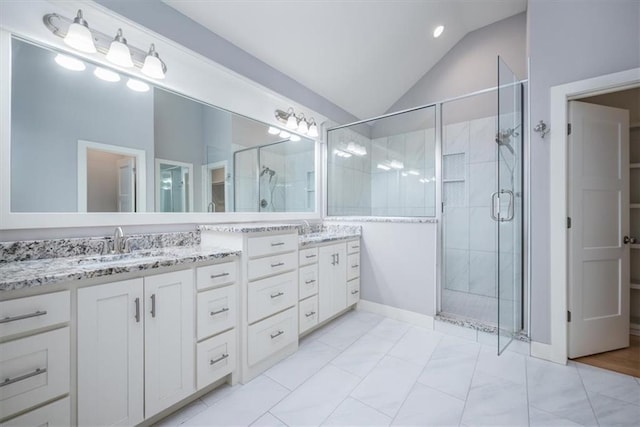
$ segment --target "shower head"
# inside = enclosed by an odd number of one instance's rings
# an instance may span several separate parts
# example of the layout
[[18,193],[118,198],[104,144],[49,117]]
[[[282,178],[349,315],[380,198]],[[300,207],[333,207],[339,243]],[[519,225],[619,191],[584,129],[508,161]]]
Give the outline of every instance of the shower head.
[[273,170],[265,166],[263,166],[262,170],[260,173],[260,177],[264,176],[265,174],[269,174],[271,180],[276,172]]
[[495,141],[499,146],[506,147],[514,155],[514,150],[511,144],[511,138],[520,136],[518,132],[516,132],[517,127],[515,128],[509,128],[505,130],[499,130],[496,134]]

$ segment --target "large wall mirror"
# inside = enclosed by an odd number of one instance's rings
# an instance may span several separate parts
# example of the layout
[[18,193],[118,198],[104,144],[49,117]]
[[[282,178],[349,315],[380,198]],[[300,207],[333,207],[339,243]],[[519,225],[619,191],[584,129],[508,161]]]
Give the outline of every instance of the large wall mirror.
[[11,177],[10,210],[15,213],[66,212],[315,212],[315,141],[285,134],[270,133],[268,125],[140,81],[133,81],[127,76],[13,37],[11,42],[12,72],[11,91]]

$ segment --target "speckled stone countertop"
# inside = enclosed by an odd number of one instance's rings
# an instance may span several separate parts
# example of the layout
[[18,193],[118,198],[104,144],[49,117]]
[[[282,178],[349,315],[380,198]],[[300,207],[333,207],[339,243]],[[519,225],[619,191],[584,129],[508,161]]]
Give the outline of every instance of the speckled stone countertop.
[[330,217],[324,218],[324,221],[347,222],[369,222],[392,223],[436,223],[438,222],[437,218],[431,217],[385,217],[363,216],[348,216],[346,217]]
[[281,231],[295,231],[302,225],[295,223],[239,223],[235,224],[218,224],[198,225],[198,231],[213,231],[217,232],[240,233],[260,232]]
[[340,240],[359,238],[361,237],[361,226],[330,225],[324,225],[320,230],[309,233],[299,235],[299,244],[301,248],[308,245]]

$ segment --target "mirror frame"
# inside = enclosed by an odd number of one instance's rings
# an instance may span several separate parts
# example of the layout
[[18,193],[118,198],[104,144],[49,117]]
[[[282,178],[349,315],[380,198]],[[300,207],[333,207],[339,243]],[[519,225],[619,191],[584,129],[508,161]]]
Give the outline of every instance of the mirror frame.
[[[320,139],[315,139],[316,196],[314,212],[264,212],[244,213],[240,212],[210,213],[160,213],[156,212],[126,213],[58,213],[36,212],[31,213],[11,212],[11,41],[13,36],[44,46],[117,71],[186,97],[269,125],[283,127],[275,118],[274,110],[292,107],[308,116],[314,116],[322,129],[326,117],[212,61],[136,23],[123,18],[101,5],[81,1],[57,2],[38,0],[27,2],[2,2],[0,20],[0,229],[24,229],[134,225],[185,224],[202,224],[230,222],[308,220],[320,219],[323,205],[321,188],[324,174],[322,170],[324,145]],[[138,70],[121,69],[110,63],[100,54],[85,54],[71,49],[63,43],[62,39],[54,35],[43,25],[42,18],[46,13],[56,13],[72,18],[78,9],[82,9],[92,27],[109,34],[120,27],[134,46],[147,46],[154,43],[168,67],[166,78],[160,82],[148,78]],[[154,185],[147,185],[148,191],[153,191]]]

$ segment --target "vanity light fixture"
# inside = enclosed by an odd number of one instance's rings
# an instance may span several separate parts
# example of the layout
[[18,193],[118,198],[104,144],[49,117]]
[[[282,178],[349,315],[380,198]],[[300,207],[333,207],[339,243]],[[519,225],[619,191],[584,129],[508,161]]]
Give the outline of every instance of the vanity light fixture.
[[282,123],[289,129],[294,130],[302,134],[307,135],[314,138],[319,136],[318,129],[314,118],[306,119],[303,113],[296,115],[294,110],[291,106],[286,112],[282,110],[275,110],[275,116],[278,121]]
[[300,113],[298,125],[297,129],[300,133],[305,134],[307,134],[309,130],[309,127],[307,122],[303,113]]
[[73,57],[61,54],[57,54],[55,58],[55,62],[59,65],[69,70],[76,71],[82,71],[86,69],[85,64],[81,61]]
[[119,66],[126,68],[136,67],[140,69],[142,73],[151,78],[158,79],[163,79],[167,73],[167,68],[155,49],[155,44],[151,44],[149,50],[143,50],[128,44],[122,33],[122,29],[118,29],[115,38],[106,34],[90,28],[83,16],[82,11],[78,10],[77,15],[73,20],[55,13],[46,14],[43,18],[44,25],[55,35],[64,39],[65,43],[76,50],[87,53],[93,53],[98,52],[106,56],[107,60]]
[[286,127],[290,129],[294,130],[298,129],[298,121],[293,109],[294,108],[290,108],[288,112],[288,117],[286,123]]
[[444,31],[444,27],[443,25],[439,25],[434,29],[433,36],[434,38],[438,38],[443,32]]
[[83,17],[82,11],[79,9],[76,16],[70,25],[64,38],[64,43],[73,48],[86,53],[95,53],[97,50],[93,40],[93,37],[86,21]]
[[131,53],[127,44],[127,40],[123,36],[122,29],[118,29],[116,35],[111,43],[108,51],[106,57],[107,60],[113,63],[122,67],[128,68],[133,67],[133,62],[131,58]]
[[121,79],[119,74],[108,69],[100,67],[96,67],[94,71],[94,75],[98,78],[104,81],[111,82],[117,82]]
[[146,92],[150,90],[150,89],[149,85],[142,81],[131,78],[129,78],[126,85],[132,90],[138,92]]

